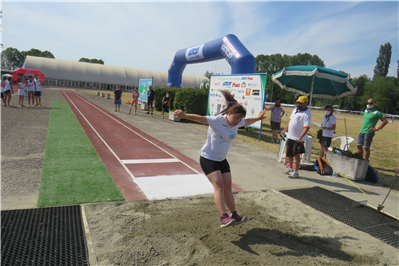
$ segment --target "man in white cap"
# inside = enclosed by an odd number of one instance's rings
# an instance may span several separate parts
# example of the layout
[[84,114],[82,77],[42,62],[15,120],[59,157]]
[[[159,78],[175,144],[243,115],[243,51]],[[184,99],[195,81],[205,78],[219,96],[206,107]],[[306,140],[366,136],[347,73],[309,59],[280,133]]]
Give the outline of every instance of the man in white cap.
[[[286,152],[286,156],[289,161],[289,168],[284,172],[288,174],[290,178],[299,178],[300,154],[306,153],[305,152],[304,142],[307,138],[307,132],[309,131],[311,124],[311,113],[307,107],[309,102],[307,96],[301,96],[296,100],[297,107],[293,110],[288,123],[284,130],[281,133],[284,135],[288,130],[287,137],[288,139],[286,145],[287,147]],[[295,169],[293,166],[293,158],[295,158]]]

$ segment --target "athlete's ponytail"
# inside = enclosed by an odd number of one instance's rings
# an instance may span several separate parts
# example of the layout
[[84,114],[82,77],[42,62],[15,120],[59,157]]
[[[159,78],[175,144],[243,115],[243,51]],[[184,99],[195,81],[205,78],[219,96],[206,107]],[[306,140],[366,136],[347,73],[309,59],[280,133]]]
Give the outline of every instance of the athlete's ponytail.
[[220,92],[222,93],[226,101],[227,105],[227,107],[219,113],[223,115],[229,113],[234,114],[238,113],[241,114],[244,118],[246,115],[246,109],[240,104],[237,101],[234,97],[229,91],[225,90],[221,90]]

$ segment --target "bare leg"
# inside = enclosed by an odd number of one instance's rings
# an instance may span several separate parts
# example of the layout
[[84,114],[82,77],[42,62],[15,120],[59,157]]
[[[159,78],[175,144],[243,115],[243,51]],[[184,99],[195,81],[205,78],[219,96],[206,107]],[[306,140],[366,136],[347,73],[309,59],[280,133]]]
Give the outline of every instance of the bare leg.
[[10,92],[8,95],[8,101],[7,105],[10,106],[11,94]]
[[273,130],[272,137],[273,138],[277,140],[277,130]]
[[295,171],[299,172],[297,171],[299,171],[300,161],[300,154],[296,154],[298,155],[295,155]]
[[293,157],[288,157],[289,163],[289,168],[292,169],[293,169]]
[[207,176],[209,180],[212,184],[214,188],[214,200],[215,204],[220,216],[224,213],[226,213],[225,203],[224,192],[224,182],[222,175],[220,171],[216,171],[207,175]]
[[320,157],[325,157],[326,153],[326,148],[328,148],[321,145],[320,146],[321,152]]
[[236,211],[235,206],[234,196],[232,190],[232,180],[231,173],[229,172],[222,174],[222,175],[224,183],[224,188],[223,186],[224,192],[224,196],[226,205],[231,214],[232,213],[235,211]]
[[370,154],[370,148],[364,148],[365,152],[365,159],[369,160]]
[[357,145],[358,153],[362,154],[363,157],[363,146],[361,145]]

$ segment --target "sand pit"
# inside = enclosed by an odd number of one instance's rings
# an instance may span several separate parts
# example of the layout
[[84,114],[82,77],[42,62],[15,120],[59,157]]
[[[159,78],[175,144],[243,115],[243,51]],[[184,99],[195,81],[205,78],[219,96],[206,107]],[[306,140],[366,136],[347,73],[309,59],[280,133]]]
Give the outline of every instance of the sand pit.
[[151,201],[84,204],[91,236],[98,265],[279,265],[398,265],[398,250],[369,235],[354,229],[327,216],[300,202],[273,190],[266,191],[240,192],[235,194],[237,208],[240,214],[246,215],[249,219],[247,223],[223,229],[219,228],[218,214],[211,195],[207,196]]

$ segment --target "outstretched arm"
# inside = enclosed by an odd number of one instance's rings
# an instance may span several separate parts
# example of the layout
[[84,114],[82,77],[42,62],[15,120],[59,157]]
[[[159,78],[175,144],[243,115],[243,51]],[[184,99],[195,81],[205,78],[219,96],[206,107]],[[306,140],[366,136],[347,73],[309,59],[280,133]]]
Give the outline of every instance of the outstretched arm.
[[251,118],[245,119],[245,125],[243,126],[247,126],[256,122],[260,120],[262,120],[266,118],[265,114],[266,112],[266,110],[262,110],[259,114],[258,117],[254,118]]
[[206,116],[202,116],[195,114],[187,114],[181,110],[179,109],[175,111],[174,110],[174,115],[178,118],[182,119],[186,119],[190,120],[204,124],[208,124],[208,122]]

